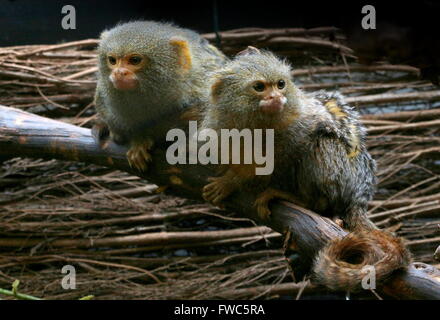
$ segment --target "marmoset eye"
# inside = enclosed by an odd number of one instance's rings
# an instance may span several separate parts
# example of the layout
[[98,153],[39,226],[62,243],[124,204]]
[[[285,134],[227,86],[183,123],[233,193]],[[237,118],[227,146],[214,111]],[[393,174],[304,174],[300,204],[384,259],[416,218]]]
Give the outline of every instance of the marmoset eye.
[[282,89],[284,88],[286,84],[284,80],[279,80],[277,84],[278,89]]
[[117,61],[115,57],[111,56],[108,56],[108,60],[111,65],[115,65]]
[[255,83],[253,87],[255,91],[259,92],[263,92],[265,88],[265,86],[263,82],[258,82],[256,83]]
[[141,63],[142,59],[140,56],[133,56],[129,58],[129,63],[133,65],[137,65]]

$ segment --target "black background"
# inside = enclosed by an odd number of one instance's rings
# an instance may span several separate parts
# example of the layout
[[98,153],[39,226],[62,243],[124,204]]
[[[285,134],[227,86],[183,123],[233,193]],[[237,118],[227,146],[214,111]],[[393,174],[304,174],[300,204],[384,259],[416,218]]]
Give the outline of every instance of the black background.
[[[172,21],[180,25],[201,32],[213,32],[213,14],[214,0],[197,1],[141,0],[124,0],[120,1],[98,0],[47,0],[0,0],[0,46],[31,44],[52,43],[90,38],[96,38],[103,29],[110,27],[118,22],[136,19],[148,19]],[[406,1],[342,1],[288,0],[245,0],[241,1],[217,0],[218,15],[220,30],[244,27],[310,27],[331,25],[344,28],[349,31],[359,29],[362,17],[361,8],[368,3],[374,5],[377,13],[378,28],[380,32],[380,23],[387,22],[411,28],[417,34],[437,39],[438,24],[440,13],[440,1],[430,0]],[[75,6],[77,17],[77,30],[62,30],[61,25],[61,8],[68,4]]]

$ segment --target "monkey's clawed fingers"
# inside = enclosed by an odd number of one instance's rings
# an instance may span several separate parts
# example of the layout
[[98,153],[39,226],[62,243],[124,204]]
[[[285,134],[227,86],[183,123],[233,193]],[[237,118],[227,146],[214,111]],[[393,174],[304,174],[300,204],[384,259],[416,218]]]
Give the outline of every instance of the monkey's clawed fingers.
[[146,171],[148,166],[147,167],[147,163],[152,161],[152,157],[149,152],[153,145],[153,141],[149,139],[141,143],[137,143],[133,144],[127,153],[127,158],[131,167],[133,167],[141,171]]
[[259,216],[262,220],[266,220],[270,218],[271,212],[268,205],[270,200],[260,194],[257,198],[254,204],[256,206],[257,212]]
[[213,178],[208,178],[209,184],[204,187],[202,195],[205,200],[217,206],[220,206],[221,201],[229,195],[233,190],[232,186],[230,186],[228,181],[223,177],[217,177],[219,178],[211,177]]
[[95,141],[101,145],[105,142],[105,141],[110,135],[109,126],[108,128],[107,124],[102,121],[98,121],[93,125],[92,130],[92,136],[94,137]]

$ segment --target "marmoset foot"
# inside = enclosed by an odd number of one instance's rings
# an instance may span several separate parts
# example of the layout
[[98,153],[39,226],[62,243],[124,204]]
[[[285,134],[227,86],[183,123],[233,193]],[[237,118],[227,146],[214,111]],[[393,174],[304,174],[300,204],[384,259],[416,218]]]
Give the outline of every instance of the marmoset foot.
[[205,200],[217,206],[219,206],[223,199],[230,195],[234,190],[232,183],[228,179],[223,176],[219,177],[214,177],[208,178],[209,183],[203,189],[202,195]]
[[93,137],[98,144],[102,145],[105,141],[105,140],[109,138],[110,134],[109,128],[107,124],[105,122],[101,121],[96,121],[92,128],[91,132]]
[[276,189],[272,188],[268,188],[259,194],[254,204],[256,207],[258,215],[261,219],[265,220],[270,218],[271,212],[269,208],[269,203],[272,199],[277,198],[292,202],[297,202],[296,198],[292,194]]
[[146,171],[148,167],[147,164],[152,161],[152,157],[149,152],[153,145],[153,140],[147,139],[146,141],[133,143],[127,153],[127,158],[131,167],[133,167],[141,171]]

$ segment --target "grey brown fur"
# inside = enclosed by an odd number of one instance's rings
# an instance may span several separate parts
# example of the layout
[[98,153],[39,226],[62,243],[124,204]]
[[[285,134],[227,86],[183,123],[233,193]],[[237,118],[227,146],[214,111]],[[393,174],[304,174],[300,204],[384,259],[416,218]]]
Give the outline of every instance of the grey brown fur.
[[[160,122],[162,126],[163,119],[175,119],[185,108],[199,104],[202,98],[207,94],[206,73],[215,69],[225,61],[225,56],[196,33],[190,30],[177,27],[171,24],[148,21],[138,21],[122,24],[102,33],[101,39],[98,50],[99,62],[98,82],[95,97],[97,110],[102,119],[108,126],[113,137],[120,142],[129,142],[150,137],[156,139],[163,138],[166,131],[172,125],[173,121],[164,121],[169,125],[159,128],[155,125]],[[109,79],[110,72],[106,62],[106,55],[110,52],[118,56],[134,52],[144,55],[148,60],[148,66],[138,75],[140,79],[140,86],[134,90],[120,92],[114,89]],[[186,41],[189,45],[191,57],[191,69],[186,73],[180,72],[178,58],[170,44],[172,37]]]
[[[213,73],[210,78],[211,90],[211,95],[200,130],[207,128],[216,130],[219,134],[221,129],[237,129],[274,128],[280,125],[284,120],[296,115],[295,101],[301,98],[296,94],[303,95],[291,83],[286,81],[288,98],[293,103],[289,103],[282,113],[271,115],[260,112],[259,104],[261,97],[257,96],[252,88],[254,82],[263,79],[273,81],[290,78],[290,69],[288,65],[279,61],[276,57],[269,53],[259,54],[240,54],[233,60],[227,63],[224,67]],[[225,173],[222,179],[217,179],[211,184],[204,188],[204,198],[217,205],[224,198],[238,188],[249,187],[254,192],[264,191],[269,185],[270,176],[260,176],[250,175],[249,171],[255,171],[251,165],[231,166],[220,166],[220,172]],[[279,154],[282,150],[276,150],[275,155]],[[282,144],[275,143],[275,149]],[[248,48],[247,52],[254,52]],[[280,137],[276,136],[277,142]],[[255,59],[256,55],[260,59]],[[236,176],[234,172],[238,172]]]
[[[348,229],[352,232],[346,238],[332,242],[318,255],[314,263],[313,276],[316,281],[334,290],[359,290],[364,275],[361,264],[356,261],[345,261],[351,259],[352,251],[358,255],[357,259],[370,263],[376,268],[378,281],[389,276],[392,271],[407,266],[411,260],[409,252],[405,247],[402,240],[376,228],[366,215],[368,202],[373,197],[376,181],[375,172],[376,166],[365,145],[366,130],[360,123],[358,113],[345,102],[342,94],[321,91],[307,96],[291,82],[291,70],[289,65],[269,52],[252,53],[237,57],[214,75],[213,81],[212,99],[206,113],[202,128],[212,128],[216,130],[223,128],[275,128],[275,169],[269,180],[264,183],[264,188],[271,188],[290,193],[304,206],[324,216],[342,218]],[[287,102],[283,112],[270,118],[262,114],[250,86],[256,80],[276,81],[281,78],[286,81],[285,95]],[[236,184],[235,187],[246,187],[246,184]]]
[[[282,188],[286,188],[293,193],[306,204],[308,208],[325,216],[342,218],[350,231],[358,227],[375,228],[366,215],[368,201],[372,199],[375,189],[376,180],[375,173],[376,166],[365,145],[365,129],[359,121],[358,113],[345,103],[343,96],[336,92],[331,93],[321,91],[308,96],[303,96],[297,107],[299,111],[299,118],[290,125],[284,140],[288,153],[282,156],[282,170],[277,170],[274,174],[274,179]],[[332,112],[325,104],[333,101],[337,111]],[[289,163],[291,167],[287,176],[284,171]]]
[[[275,128],[275,168],[270,186],[293,193],[305,206],[325,216],[340,216],[351,230],[360,224],[374,229],[373,225],[366,217],[367,203],[373,196],[375,184],[375,163],[365,148],[365,130],[358,120],[358,113],[346,104],[342,96],[338,93],[319,92],[312,95],[305,95],[291,80],[291,69],[287,62],[279,59],[270,52],[239,55],[214,75],[211,84],[221,79],[221,84],[215,87],[215,101],[211,101],[201,128],[212,128],[218,130],[222,128]],[[259,111],[258,100],[250,88],[250,84],[258,80],[276,81],[281,78],[286,81],[285,95],[288,103],[282,113],[269,117]],[[339,112],[332,113],[324,103],[333,100]]]

